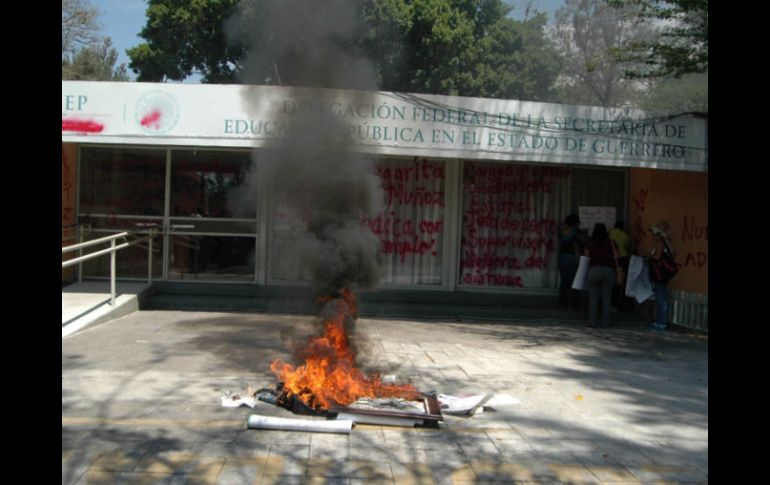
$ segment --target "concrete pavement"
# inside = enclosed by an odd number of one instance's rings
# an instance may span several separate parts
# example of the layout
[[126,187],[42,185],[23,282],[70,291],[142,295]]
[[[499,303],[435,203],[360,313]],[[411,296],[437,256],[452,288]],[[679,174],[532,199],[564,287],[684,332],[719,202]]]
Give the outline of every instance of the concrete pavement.
[[161,311],[138,311],[62,339],[62,483],[213,483],[226,484],[259,483],[426,483],[708,483],[708,337],[676,332],[652,334],[645,324],[605,330],[556,321],[488,323],[359,319],[356,336],[364,365],[411,380],[421,390],[454,395],[493,392],[509,394],[521,400],[522,404],[469,418],[447,417],[438,429],[356,425],[350,435],[246,430],[246,417],[253,413],[308,419],[260,401],[255,409],[220,407],[221,391],[275,386],[276,380],[268,368],[274,358],[289,359],[288,343],[315,333],[312,317],[287,315]]

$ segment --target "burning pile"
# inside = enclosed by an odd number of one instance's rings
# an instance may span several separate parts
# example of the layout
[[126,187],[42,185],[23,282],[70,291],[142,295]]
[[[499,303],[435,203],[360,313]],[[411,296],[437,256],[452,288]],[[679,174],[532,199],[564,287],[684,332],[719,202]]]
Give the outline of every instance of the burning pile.
[[296,398],[313,411],[321,412],[336,406],[346,406],[361,398],[392,397],[407,399],[416,399],[423,395],[413,386],[409,385],[384,384],[378,374],[367,375],[355,365],[356,355],[349,342],[349,336],[346,330],[357,316],[356,298],[350,290],[342,289],[339,297],[324,299],[325,306],[322,314],[324,329],[323,335],[309,338],[307,344],[299,352],[299,358],[304,362],[296,367],[276,359],[271,364],[271,369],[277,376],[281,383],[278,404],[296,410]]

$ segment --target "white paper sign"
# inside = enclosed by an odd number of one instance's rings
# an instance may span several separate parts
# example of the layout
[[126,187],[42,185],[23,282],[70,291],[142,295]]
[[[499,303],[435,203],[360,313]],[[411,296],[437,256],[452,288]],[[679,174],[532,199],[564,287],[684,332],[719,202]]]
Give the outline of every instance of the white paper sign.
[[651,297],[653,293],[649,276],[648,264],[646,260],[639,256],[633,255],[630,256],[627,280],[626,285],[626,296],[634,297],[639,304]]
[[589,234],[592,234],[595,224],[600,223],[604,223],[608,231],[613,228],[616,220],[616,211],[615,207],[585,206],[580,206],[579,211],[580,227],[588,230]]
[[586,256],[580,256],[580,260],[576,274],[572,284],[572,288],[575,289],[580,290],[584,288],[585,280],[589,264],[590,258]]

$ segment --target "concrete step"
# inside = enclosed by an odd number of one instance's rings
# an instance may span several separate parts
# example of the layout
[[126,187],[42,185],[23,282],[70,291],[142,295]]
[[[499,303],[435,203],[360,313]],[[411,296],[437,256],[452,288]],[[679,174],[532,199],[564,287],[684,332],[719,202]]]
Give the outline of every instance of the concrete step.
[[62,339],[86,328],[94,326],[139,310],[143,299],[150,292],[151,285],[144,283],[122,282],[116,282],[116,296],[114,305],[110,305],[110,281],[85,281],[84,282],[74,283],[62,288]]

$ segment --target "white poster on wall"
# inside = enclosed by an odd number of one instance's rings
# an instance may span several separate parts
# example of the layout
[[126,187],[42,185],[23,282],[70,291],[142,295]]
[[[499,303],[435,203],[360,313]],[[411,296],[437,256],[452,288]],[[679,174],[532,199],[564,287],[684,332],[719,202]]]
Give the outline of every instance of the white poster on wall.
[[592,234],[595,224],[600,223],[604,223],[608,231],[613,228],[616,220],[616,211],[615,207],[585,206],[580,206],[579,211],[580,227],[589,231],[589,235]]

